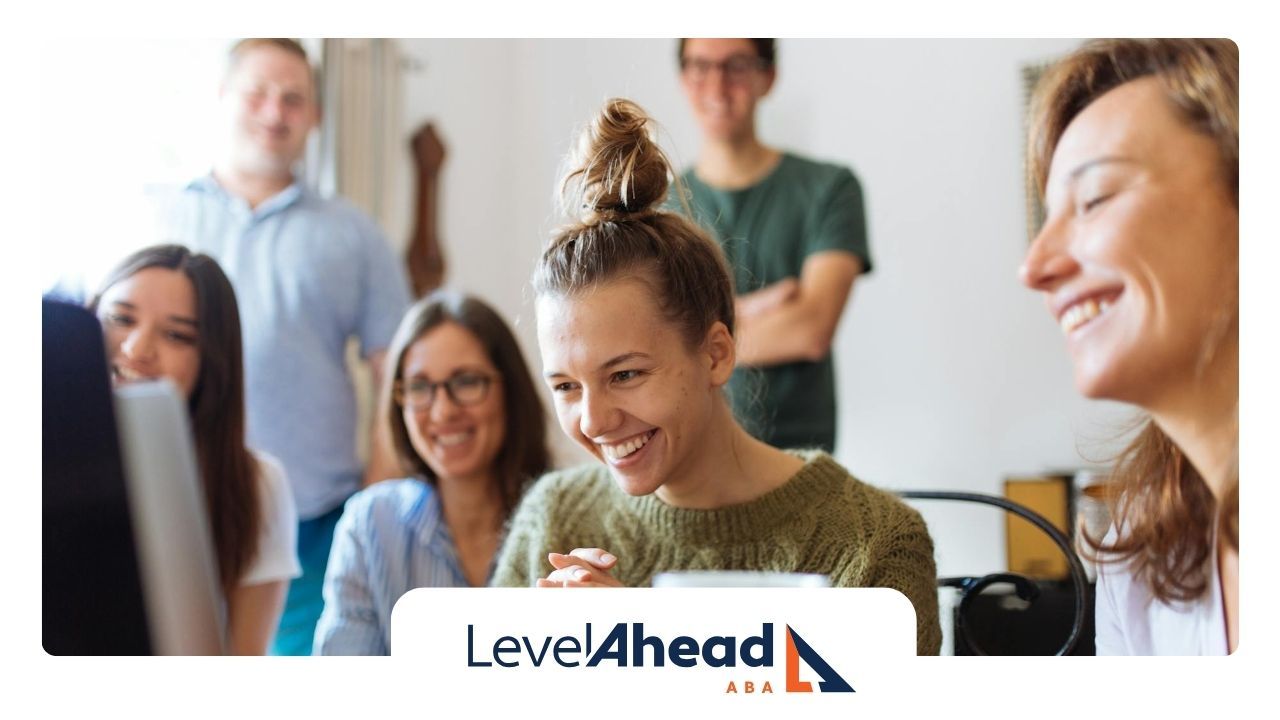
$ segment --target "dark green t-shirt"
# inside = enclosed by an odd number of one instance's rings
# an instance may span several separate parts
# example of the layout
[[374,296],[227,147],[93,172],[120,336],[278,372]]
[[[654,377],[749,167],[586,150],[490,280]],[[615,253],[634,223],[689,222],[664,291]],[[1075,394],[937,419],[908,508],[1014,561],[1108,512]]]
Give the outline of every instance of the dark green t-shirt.
[[[750,188],[730,191],[715,189],[698,180],[691,168],[683,174],[695,220],[710,230],[721,244],[733,269],[736,291],[742,295],[788,277],[798,278],[805,259],[813,253],[831,250],[847,251],[860,258],[864,273],[873,267],[868,247],[862,189],[850,169],[785,154],[770,174]],[[817,362],[795,362],[763,368],[738,368],[730,382],[729,392],[735,415],[753,435],[777,447],[819,447],[832,452],[836,433],[835,381],[831,354]],[[668,207],[683,212],[679,200],[672,200]]]

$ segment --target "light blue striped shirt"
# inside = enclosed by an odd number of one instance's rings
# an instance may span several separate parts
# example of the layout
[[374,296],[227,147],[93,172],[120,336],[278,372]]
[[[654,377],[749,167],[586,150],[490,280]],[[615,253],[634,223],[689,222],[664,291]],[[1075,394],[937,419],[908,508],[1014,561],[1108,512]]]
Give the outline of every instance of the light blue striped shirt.
[[289,478],[300,520],[309,520],[328,513],[359,489],[364,468],[356,449],[357,401],[346,363],[347,340],[358,337],[362,358],[386,349],[410,300],[405,270],[375,222],[341,198],[323,198],[297,182],[253,208],[206,174],[176,193],[156,193],[160,225],[166,242],[179,242],[215,258],[234,286],[241,316],[248,444],[279,459]]
[[324,609],[316,628],[313,653],[319,655],[388,655],[390,650],[390,621],[394,604],[405,592],[418,587],[468,587],[442,511],[438,493],[424,480],[411,478],[377,483],[350,497],[336,528],[323,588]]

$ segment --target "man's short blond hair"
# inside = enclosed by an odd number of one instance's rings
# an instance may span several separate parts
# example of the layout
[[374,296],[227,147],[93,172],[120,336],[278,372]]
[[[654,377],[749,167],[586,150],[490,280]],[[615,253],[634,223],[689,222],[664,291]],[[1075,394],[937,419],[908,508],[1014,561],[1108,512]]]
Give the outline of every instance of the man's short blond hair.
[[223,77],[227,78],[232,74],[244,56],[255,49],[264,48],[276,48],[298,58],[308,65],[312,81],[312,87],[316,105],[320,105],[321,84],[318,70],[311,66],[310,59],[306,50],[298,40],[290,38],[243,38],[234,43],[228,52],[226,65]]

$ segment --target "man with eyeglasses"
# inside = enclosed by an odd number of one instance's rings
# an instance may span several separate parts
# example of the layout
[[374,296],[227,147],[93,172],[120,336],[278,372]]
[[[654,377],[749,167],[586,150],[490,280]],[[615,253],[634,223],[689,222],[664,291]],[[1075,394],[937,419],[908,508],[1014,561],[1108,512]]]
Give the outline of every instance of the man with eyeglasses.
[[856,277],[872,269],[860,183],[848,168],[808,159],[764,145],[756,136],[755,109],[776,80],[774,39],[680,39],[681,84],[704,138],[694,166],[682,174],[695,220],[714,231],[732,267],[739,295],[736,306],[739,366],[728,386],[735,413],[753,434],[773,446],[835,448],[836,410],[832,340]]

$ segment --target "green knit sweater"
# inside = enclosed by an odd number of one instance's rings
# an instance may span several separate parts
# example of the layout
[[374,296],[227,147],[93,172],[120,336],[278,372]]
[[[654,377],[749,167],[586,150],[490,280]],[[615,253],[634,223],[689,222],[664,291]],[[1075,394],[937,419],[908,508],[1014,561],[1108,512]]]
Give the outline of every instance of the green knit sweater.
[[534,484],[513,517],[491,581],[494,586],[529,587],[553,570],[546,557],[549,552],[566,553],[575,548],[600,547],[620,558],[612,574],[627,587],[648,587],[654,574],[665,571],[718,569],[820,573],[828,576],[836,587],[889,587],[903,592],[916,609],[918,654],[938,654],[941,642],[932,541],[920,515],[893,495],[859,481],[827,454],[817,451],[789,451],[807,462],[786,484],[750,502],[713,510],[695,510],[670,507],[652,494],[635,498],[620,491],[603,464],[549,473]]

